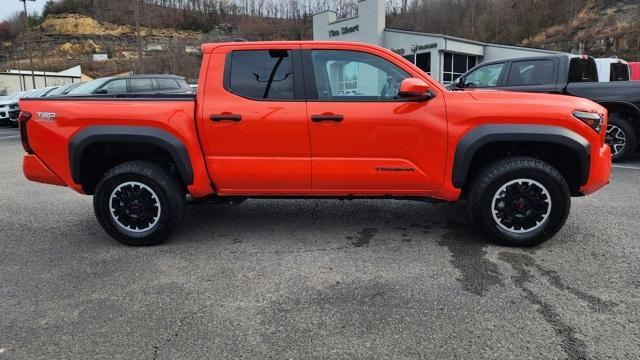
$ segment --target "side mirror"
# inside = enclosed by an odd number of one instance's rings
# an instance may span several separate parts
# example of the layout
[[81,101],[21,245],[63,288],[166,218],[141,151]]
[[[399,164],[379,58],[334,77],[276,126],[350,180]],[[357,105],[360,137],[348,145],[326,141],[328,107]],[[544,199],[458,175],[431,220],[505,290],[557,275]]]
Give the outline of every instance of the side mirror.
[[409,101],[427,101],[431,99],[436,96],[431,92],[429,85],[423,80],[418,78],[407,78],[402,81],[400,85],[398,96],[401,100],[402,99]]

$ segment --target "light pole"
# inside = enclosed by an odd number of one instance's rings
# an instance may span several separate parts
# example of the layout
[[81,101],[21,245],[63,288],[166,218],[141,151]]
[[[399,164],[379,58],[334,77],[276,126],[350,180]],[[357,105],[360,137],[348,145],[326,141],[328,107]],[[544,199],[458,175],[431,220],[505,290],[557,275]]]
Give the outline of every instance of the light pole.
[[141,39],[140,30],[140,15],[139,0],[134,0],[134,15],[136,35],[137,41],[138,63],[138,73],[143,73],[143,56]]
[[[24,16],[26,36],[26,46],[27,46],[30,63],[33,88],[34,90],[36,87],[35,76],[34,69],[33,60],[30,42],[30,36],[28,20],[27,6],[27,0],[20,0],[19,1],[23,2],[24,6]],[[28,0],[28,1],[32,1],[35,2],[35,0]]]

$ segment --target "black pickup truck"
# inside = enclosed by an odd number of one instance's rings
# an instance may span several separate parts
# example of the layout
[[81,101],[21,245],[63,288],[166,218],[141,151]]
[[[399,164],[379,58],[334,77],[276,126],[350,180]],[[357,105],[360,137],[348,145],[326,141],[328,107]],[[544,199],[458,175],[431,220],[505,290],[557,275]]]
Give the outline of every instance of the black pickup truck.
[[492,89],[525,92],[552,93],[582,97],[596,102],[609,110],[609,121],[606,140],[611,148],[613,161],[622,161],[636,151],[640,132],[640,81],[612,82],[598,82],[597,65],[592,57],[559,54],[539,57],[515,58],[482,63],[461,76],[450,86],[450,90]]

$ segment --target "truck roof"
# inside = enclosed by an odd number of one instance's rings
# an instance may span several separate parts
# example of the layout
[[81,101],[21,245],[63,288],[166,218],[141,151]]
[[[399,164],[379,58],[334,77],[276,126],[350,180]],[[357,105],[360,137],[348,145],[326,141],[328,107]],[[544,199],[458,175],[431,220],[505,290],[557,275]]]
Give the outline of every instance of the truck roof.
[[259,45],[267,48],[271,46],[284,46],[312,44],[313,45],[325,45],[346,46],[350,46],[362,48],[381,49],[387,50],[385,48],[375,45],[358,42],[338,41],[235,41],[237,42],[207,43],[201,45],[202,52],[207,54],[212,53],[214,49],[224,46],[243,47],[243,46],[252,47]]

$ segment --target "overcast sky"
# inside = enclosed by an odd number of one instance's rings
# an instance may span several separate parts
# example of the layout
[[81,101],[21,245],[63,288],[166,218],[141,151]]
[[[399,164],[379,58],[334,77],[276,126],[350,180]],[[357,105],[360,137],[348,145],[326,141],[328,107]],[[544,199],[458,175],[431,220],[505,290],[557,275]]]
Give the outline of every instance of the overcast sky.
[[[0,0],[1,5],[0,8],[0,21],[6,19],[12,15],[23,10],[23,2],[16,0]],[[27,1],[27,7],[29,14],[36,12],[41,13],[44,6],[47,0],[38,0],[34,1]]]

